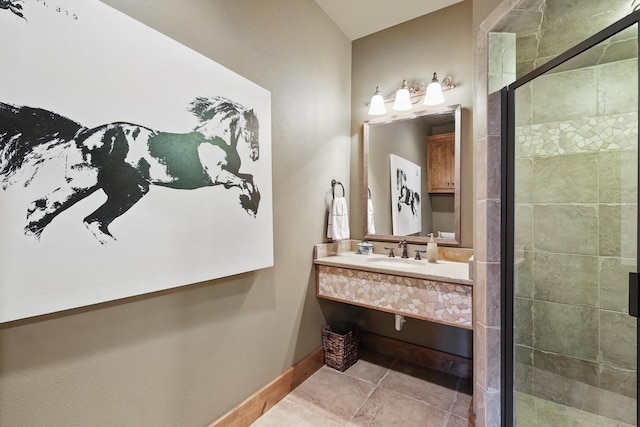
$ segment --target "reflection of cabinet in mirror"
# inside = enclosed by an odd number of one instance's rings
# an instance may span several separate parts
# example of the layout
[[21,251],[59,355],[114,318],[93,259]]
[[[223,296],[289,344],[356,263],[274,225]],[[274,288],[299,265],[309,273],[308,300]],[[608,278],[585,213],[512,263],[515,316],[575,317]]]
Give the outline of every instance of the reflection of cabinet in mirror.
[[438,135],[430,136],[427,138],[428,166],[428,174],[427,176],[429,193],[455,193],[455,133],[448,133]]

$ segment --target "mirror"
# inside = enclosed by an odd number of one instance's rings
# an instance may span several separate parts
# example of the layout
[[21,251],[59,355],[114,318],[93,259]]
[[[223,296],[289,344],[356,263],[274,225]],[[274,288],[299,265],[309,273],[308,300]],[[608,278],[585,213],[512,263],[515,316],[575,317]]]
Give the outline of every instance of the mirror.
[[405,239],[410,243],[422,244],[429,241],[429,234],[434,233],[437,243],[447,245],[460,245],[460,124],[461,106],[456,104],[436,111],[427,111],[369,120],[363,124],[363,210],[364,237],[371,240],[398,241]]

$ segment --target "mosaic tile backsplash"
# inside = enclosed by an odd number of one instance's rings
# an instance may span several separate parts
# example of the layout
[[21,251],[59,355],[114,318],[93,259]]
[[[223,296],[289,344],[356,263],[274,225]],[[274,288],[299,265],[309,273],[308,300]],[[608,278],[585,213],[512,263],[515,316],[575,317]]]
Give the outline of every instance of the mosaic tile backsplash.
[[638,118],[636,112],[600,116],[522,126],[516,128],[516,148],[518,157],[537,156],[548,156],[579,153],[596,152],[603,150],[621,150],[637,148],[638,127]]
[[318,295],[329,298],[372,308],[376,308],[455,326],[472,329],[472,286],[432,281],[378,273],[340,268],[322,265],[317,265],[318,273]]

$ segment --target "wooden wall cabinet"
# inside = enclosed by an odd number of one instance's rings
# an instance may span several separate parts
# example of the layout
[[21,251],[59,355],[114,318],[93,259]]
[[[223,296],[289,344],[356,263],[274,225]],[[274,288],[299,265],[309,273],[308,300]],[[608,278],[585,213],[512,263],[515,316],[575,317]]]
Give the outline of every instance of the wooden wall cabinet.
[[455,133],[447,133],[428,137],[427,151],[428,161],[428,170],[427,185],[429,193],[455,193]]

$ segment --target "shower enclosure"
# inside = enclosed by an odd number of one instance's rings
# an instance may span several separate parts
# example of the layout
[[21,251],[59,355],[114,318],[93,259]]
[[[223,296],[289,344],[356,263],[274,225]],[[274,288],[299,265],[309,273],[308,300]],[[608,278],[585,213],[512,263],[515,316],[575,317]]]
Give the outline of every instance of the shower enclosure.
[[634,12],[502,90],[503,125],[502,176],[502,305],[503,309],[502,422],[504,426],[618,426],[637,425],[638,311],[637,267],[638,245],[638,28],[639,12]]

